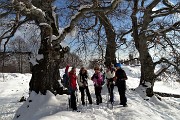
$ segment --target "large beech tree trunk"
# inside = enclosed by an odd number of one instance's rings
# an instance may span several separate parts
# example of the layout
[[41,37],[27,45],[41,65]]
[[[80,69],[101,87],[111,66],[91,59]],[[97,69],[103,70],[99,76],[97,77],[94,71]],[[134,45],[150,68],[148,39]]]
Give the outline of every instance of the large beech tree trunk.
[[116,62],[116,54],[115,56],[116,48],[116,44],[115,40],[116,34],[114,28],[111,23],[109,19],[108,18],[104,13],[100,12],[99,12],[95,15],[97,15],[100,21],[100,22],[104,27],[107,39],[105,59],[105,65],[108,66],[111,64],[117,63]]
[[[32,67],[32,76],[29,86],[30,84],[30,90],[38,93],[41,92],[42,94],[46,94],[46,91],[49,90],[54,93],[57,91],[58,86],[59,72],[58,70],[59,66],[58,62],[60,62],[60,60],[69,49],[65,49],[60,46],[60,42],[64,40],[67,34],[72,31],[76,24],[82,16],[88,12],[92,12],[103,11],[107,12],[114,9],[118,4],[121,1],[117,0],[112,2],[112,5],[105,7],[99,7],[99,9],[94,9],[94,6],[93,6],[89,8],[82,8],[74,18],[73,16],[69,26],[64,29],[60,36],[59,35],[58,28],[58,24],[56,23],[54,11],[55,8],[52,8],[52,3],[56,0],[45,0],[47,1],[39,0],[13,0],[14,8],[17,12],[25,16],[30,20],[34,20],[36,24],[40,27],[41,33],[41,45],[39,50],[39,54],[44,56],[41,60],[37,60],[37,64]],[[112,36],[108,33],[108,39],[111,39],[110,38],[114,40],[115,36],[113,34]],[[56,35],[56,40],[51,41],[52,35]],[[114,58],[115,54],[114,49],[113,49],[109,52],[112,52]],[[110,32],[114,34],[111,29],[110,31],[106,31],[106,32]],[[109,44],[114,44],[114,42],[112,43],[109,42]],[[107,26],[106,25],[106,30],[107,30]]]
[[[29,84],[30,88],[30,91],[34,91],[37,93],[41,92],[42,94],[46,94],[47,89],[48,90],[55,94],[58,93],[62,93],[62,89],[60,87],[58,80],[60,80],[59,65],[60,59],[64,57],[62,55],[66,53],[62,51],[60,55],[59,53],[59,49],[55,50],[51,44],[51,36],[54,35],[58,36],[59,35],[58,31],[58,27],[56,25],[55,21],[56,21],[54,17],[53,19],[53,12],[51,4],[52,4],[52,0],[50,0],[47,2],[42,2],[39,0],[35,0],[31,2],[37,7],[44,11],[46,16],[44,21],[36,20],[35,19],[36,24],[40,27],[41,33],[41,44],[38,54],[43,55],[43,58],[36,62],[38,62],[39,63],[32,67],[32,76],[31,80]],[[59,56],[58,59],[55,59],[55,56]],[[45,25],[41,25],[42,22]]]
[[[153,97],[153,88],[155,80],[155,76],[154,72],[155,68],[152,58],[149,53],[148,50],[147,46],[146,41],[145,39],[139,39],[138,43],[142,45],[138,46],[135,47],[138,49],[140,55],[139,60],[140,58],[141,68],[141,72],[140,85],[142,85],[146,87],[147,87],[146,92],[147,96],[151,97],[152,95]],[[148,84],[149,83],[151,84]]]
[[41,29],[41,46],[39,52],[40,55],[43,55],[43,59],[40,59],[36,65],[32,67],[32,76],[29,86],[30,84],[30,89],[31,91],[40,92],[43,94],[45,94],[47,89],[53,93],[59,92],[60,86],[58,82],[59,78],[60,80],[59,68],[59,64],[58,60],[54,60],[54,58],[52,55],[53,50],[49,43],[48,42],[50,41],[49,36],[51,35],[51,31],[46,27],[42,26]]
[[[134,7],[133,12],[131,16],[132,22],[133,36],[135,44],[135,46],[139,53],[139,57],[141,65],[141,72],[140,85],[142,85],[146,87],[146,95],[150,97],[153,96],[153,88],[155,80],[155,72],[154,74],[155,67],[153,63],[152,57],[150,55],[148,50],[147,41],[145,33],[146,32],[139,34],[139,30],[137,18],[136,13],[137,15],[138,7],[138,0],[135,0],[134,3]],[[143,26],[143,29],[146,30],[149,23],[150,23],[151,19],[148,18],[148,13],[147,11],[144,18],[145,18]]]

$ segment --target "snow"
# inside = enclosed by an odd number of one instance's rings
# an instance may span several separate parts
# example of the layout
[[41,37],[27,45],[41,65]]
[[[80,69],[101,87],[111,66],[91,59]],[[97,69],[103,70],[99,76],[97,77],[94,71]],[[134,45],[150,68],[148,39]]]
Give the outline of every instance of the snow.
[[38,54],[36,57],[37,60],[40,60],[44,58],[43,54]]
[[[126,72],[128,76],[127,85],[127,90],[126,94],[128,107],[123,107],[119,105],[119,96],[118,91],[116,86],[114,89],[114,99],[115,101],[113,109],[107,107],[107,89],[105,84],[102,91],[103,103],[99,105],[95,105],[95,98],[93,82],[89,79],[89,87],[90,91],[93,101],[93,105],[82,106],[80,99],[80,92],[77,93],[78,97],[78,109],[82,112],[74,112],[68,108],[68,95],[57,95],[55,96],[50,92],[48,90],[47,95],[36,94],[34,91],[29,94],[29,82],[32,74],[5,73],[0,73],[0,116],[0,120],[58,120],[118,120],[180,120],[180,116],[179,112],[180,108],[180,98],[162,97],[161,101],[155,97],[148,98],[144,96],[144,88],[140,86],[138,87],[139,83],[140,71],[140,66],[121,66]],[[154,91],[168,93],[179,94],[180,88],[180,83],[174,82],[170,84],[172,82],[157,81],[155,84]],[[28,99],[24,102],[18,102],[22,96]],[[60,75],[62,76],[64,73],[64,69],[60,69]],[[90,77],[93,73],[93,70],[88,70]],[[134,90],[130,90],[130,88],[137,88]],[[77,69],[77,73],[80,71]]]
[[162,72],[163,69],[167,68],[164,64],[163,66],[156,71],[155,70],[155,75],[157,75]]
[[55,12],[56,6],[52,6],[52,17],[53,15],[55,25],[57,26],[57,16],[56,18],[57,14]]
[[46,26],[51,27],[48,23],[41,23],[38,25],[42,26]]
[[86,8],[90,8],[94,6],[92,5],[82,5],[79,7],[79,11]]
[[[81,6],[80,6],[78,11],[81,11],[83,9],[90,8],[94,5],[83,5]],[[81,12],[77,12],[76,14],[71,17],[71,21],[77,17],[75,16],[79,16],[77,15],[81,14]],[[67,25],[68,28],[70,25]]]
[[35,10],[42,14],[44,16],[45,16],[45,12],[38,8],[32,5],[31,4],[32,10]]
[[34,66],[39,63],[35,60],[40,60],[44,58],[43,54],[39,54],[35,57],[30,57],[30,60],[29,60],[32,65]]
[[68,45],[65,41],[61,41],[60,45],[64,48],[68,47]]

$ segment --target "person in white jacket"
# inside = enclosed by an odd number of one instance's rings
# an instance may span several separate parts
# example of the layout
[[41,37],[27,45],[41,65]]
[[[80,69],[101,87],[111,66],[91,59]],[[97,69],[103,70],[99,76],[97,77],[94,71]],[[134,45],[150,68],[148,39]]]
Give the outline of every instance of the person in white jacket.
[[112,104],[114,101],[114,93],[113,95],[114,83],[115,71],[115,67],[114,69],[113,65],[110,65],[107,69],[105,73],[105,74],[107,81],[107,86],[110,97],[110,100],[109,100]]
[[91,103],[92,105],[92,100],[89,90],[88,85],[88,81],[87,81],[89,78],[87,71],[83,66],[80,70],[79,74],[78,75],[78,80],[77,80],[79,87],[79,89],[81,93],[81,97],[82,105],[85,105],[85,100],[84,102],[85,96],[85,91],[90,105]]

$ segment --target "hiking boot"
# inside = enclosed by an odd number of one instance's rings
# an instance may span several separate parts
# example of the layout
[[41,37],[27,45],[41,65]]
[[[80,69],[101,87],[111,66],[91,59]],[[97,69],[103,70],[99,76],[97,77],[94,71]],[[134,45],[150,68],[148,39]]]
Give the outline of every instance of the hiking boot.
[[90,99],[89,102],[89,104],[92,104],[92,99]]
[[114,99],[110,99],[109,102],[112,102],[110,103],[114,102]]
[[75,107],[74,106],[73,111],[76,111],[77,109],[77,107]]
[[111,104],[114,104],[114,101],[110,101]]
[[76,109],[77,110],[72,109],[74,110],[72,111],[79,112],[81,111]]
[[127,107],[129,105],[125,104],[124,103],[123,107]]

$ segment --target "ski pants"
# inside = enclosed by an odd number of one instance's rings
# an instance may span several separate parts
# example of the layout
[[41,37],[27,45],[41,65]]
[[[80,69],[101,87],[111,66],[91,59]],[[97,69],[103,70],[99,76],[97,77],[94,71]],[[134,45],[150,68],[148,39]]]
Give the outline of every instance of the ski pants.
[[122,105],[126,105],[127,99],[125,94],[126,88],[126,81],[124,80],[119,80],[117,84],[118,90],[120,97],[120,104]]
[[70,106],[73,110],[77,110],[77,106],[76,101],[75,91],[71,91],[70,96],[71,96],[70,99]]
[[82,105],[85,105],[85,100],[84,102],[85,96],[85,91],[88,98],[89,104],[92,104],[92,100],[89,90],[88,86],[84,86],[86,87],[79,87],[79,89],[81,93],[81,97]]
[[95,86],[95,90],[96,100],[96,104],[99,105],[99,103],[102,103],[102,98],[101,93],[102,87],[100,86]]
[[114,100],[114,96],[113,91],[114,87],[113,80],[112,79],[108,79],[108,81],[107,86],[110,97],[110,102],[113,102]]

